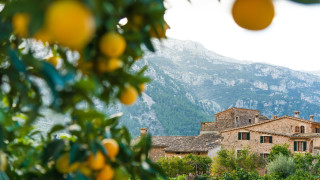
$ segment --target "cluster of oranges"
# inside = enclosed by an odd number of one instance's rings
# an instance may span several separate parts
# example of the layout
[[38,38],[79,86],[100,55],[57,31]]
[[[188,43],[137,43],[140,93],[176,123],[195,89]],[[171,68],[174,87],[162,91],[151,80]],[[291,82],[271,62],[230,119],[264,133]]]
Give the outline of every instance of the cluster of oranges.
[[[75,0],[71,0],[67,1],[54,1],[48,8],[45,14],[43,27],[36,33],[32,35],[32,38],[51,44],[52,43],[56,43],[74,50],[81,52],[86,45],[92,40],[96,30],[94,15],[87,6],[80,2]],[[81,57],[78,63],[78,68],[86,75],[87,69],[94,69],[100,74],[113,72],[123,67],[124,62],[120,59],[126,49],[127,44],[125,39],[122,34],[112,31],[105,33],[99,40],[98,44],[99,54],[96,60],[91,62],[82,62]],[[30,15],[27,13],[17,13],[12,17],[12,22],[14,33],[17,37],[26,38],[31,36],[28,31],[28,27],[30,23]],[[141,84],[136,86],[129,85],[125,85],[119,96],[120,102],[126,105],[130,105],[134,103],[140,93],[142,93],[145,89],[145,84]],[[166,31],[169,27],[165,22],[164,25],[156,24],[150,28],[150,37],[160,38],[164,38]],[[54,67],[58,67],[64,61],[58,56],[54,56],[47,59]],[[95,68],[92,63],[92,62],[95,62]]]
[[274,6],[272,0],[236,0],[233,5],[232,12],[233,18],[238,25],[246,29],[253,30],[261,30],[266,28],[272,23],[275,13]]
[[58,172],[62,173],[63,174],[71,173],[77,171],[81,172],[84,176],[91,177],[95,176],[97,180],[109,180],[113,178],[115,173],[114,170],[111,165],[106,162],[107,157],[110,161],[115,161],[115,159],[119,152],[119,146],[117,142],[113,139],[103,139],[102,144],[105,149],[107,153],[106,155],[101,151],[99,151],[95,154],[91,153],[84,162],[75,162],[71,164],[69,162],[70,155],[67,153],[62,154],[57,160],[55,166]]

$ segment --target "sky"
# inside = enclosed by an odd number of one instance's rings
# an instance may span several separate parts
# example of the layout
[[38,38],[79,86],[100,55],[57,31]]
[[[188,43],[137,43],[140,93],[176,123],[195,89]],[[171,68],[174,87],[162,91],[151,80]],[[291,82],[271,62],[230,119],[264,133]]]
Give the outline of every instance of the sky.
[[258,62],[262,62],[275,65],[287,67],[294,70],[311,71],[315,71],[320,70],[320,5],[302,5],[284,0],[274,0],[275,11],[276,15],[271,25],[263,31],[249,31],[238,26],[232,19],[231,11],[233,0],[221,0],[221,3],[216,0],[192,0],[190,4],[187,0],[167,0],[166,5],[167,9],[165,18],[171,28],[167,32],[167,36],[174,39],[189,40],[199,42],[207,48],[221,55],[239,60]]

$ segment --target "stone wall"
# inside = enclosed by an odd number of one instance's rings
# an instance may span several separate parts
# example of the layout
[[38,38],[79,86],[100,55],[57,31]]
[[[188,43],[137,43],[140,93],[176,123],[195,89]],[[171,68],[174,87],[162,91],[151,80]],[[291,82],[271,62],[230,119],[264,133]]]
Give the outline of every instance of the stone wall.
[[295,120],[289,118],[286,118],[278,120],[268,122],[257,126],[248,127],[247,129],[249,129],[261,131],[273,132],[283,134],[294,134],[295,132],[295,127],[298,126],[300,127],[303,126],[305,127],[305,133],[311,133],[312,131],[312,124],[306,122]]
[[[234,111],[234,127],[238,127],[245,126],[252,124],[254,124],[255,119],[255,115],[260,113],[259,112],[258,110],[253,110],[241,109],[235,108]],[[238,116],[238,122],[236,119]]]
[[250,124],[254,124],[255,116],[256,114],[260,114],[258,110],[254,110],[237,108],[232,108],[227,110],[226,110],[216,114],[215,122],[205,122],[201,123],[201,131],[219,131],[228,129],[236,127],[245,126]]
[[156,161],[161,157],[165,157],[165,152],[162,150],[165,148],[153,148],[149,151],[148,156],[151,160],[155,162]]
[[[276,144],[281,145],[286,144],[290,144],[289,148],[291,152],[294,152],[294,141],[307,141],[307,151],[310,152],[310,145],[311,141],[307,139],[303,139],[295,140],[285,136],[273,135],[243,130],[239,129],[240,130],[236,130],[222,133],[222,141],[221,145],[223,149],[224,148],[231,150],[231,149],[235,150],[236,153],[238,151],[236,150],[241,150],[247,148],[249,148],[250,151],[258,153],[258,154],[263,153],[270,153],[271,148]],[[250,132],[250,140],[238,140],[238,132]],[[260,143],[260,136],[272,136],[272,143]]]
[[[192,153],[188,152],[165,152],[165,157],[171,158],[172,157],[178,157],[182,158]],[[198,152],[200,153],[195,152],[197,153],[193,153],[191,154],[203,156],[207,156],[209,154],[206,152]]]

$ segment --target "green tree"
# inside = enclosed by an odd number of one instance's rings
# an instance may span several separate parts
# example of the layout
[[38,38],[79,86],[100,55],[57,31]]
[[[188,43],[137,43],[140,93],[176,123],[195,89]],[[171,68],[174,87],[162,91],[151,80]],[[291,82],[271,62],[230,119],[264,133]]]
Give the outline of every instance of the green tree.
[[[151,39],[155,38],[159,39],[164,38],[167,25],[163,19],[165,8],[162,0],[74,0],[66,1],[44,0],[0,0],[0,10],[0,157],[0,179],[24,180],[39,179],[75,179],[80,180],[102,178],[128,178],[129,174],[133,178],[153,179],[158,175],[165,177],[158,165],[152,162],[147,158],[147,154],[151,147],[151,138],[144,135],[136,145],[131,144],[131,138],[127,128],[118,126],[120,115],[108,115],[101,112],[96,108],[96,103],[103,104],[107,109],[110,104],[119,101],[126,105],[131,105],[144,89],[144,84],[151,80],[143,74],[148,67],[136,70],[132,68],[136,61],[143,55],[145,46],[150,51],[155,52]],[[46,117],[46,112],[63,115],[71,120],[67,123],[55,125],[49,132],[41,132],[35,126],[35,122],[41,118]],[[113,145],[105,145],[103,139],[114,139]],[[59,136],[61,132],[68,133],[67,137]],[[98,159],[89,158],[97,154]],[[102,164],[101,168],[91,164]]]
[[289,144],[285,144],[281,145],[274,145],[271,149],[270,153],[268,157],[268,161],[272,161],[276,158],[275,157],[281,154],[288,157],[291,156],[292,156],[292,154],[290,150],[287,148],[289,148]]
[[295,173],[295,162],[294,158],[289,156],[289,157],[280,153],[280,154],[274,157],[273,161],[270,162],[267,166],[267,173],[276,175],[281,178],[285,178]]
[[224,173],[228,173],[231,174],[235,173],[238,169],[242,169],[247,172],[255,172],[259,168],[263,168],[265,165],[265,161],[258,155],[249,151],[248,149],[243,150],[239,155],[237,158],[234,150],[232,150],[223,149],[219,151],[217,156],[213,158],[211,169],[212,176],[220,176]]

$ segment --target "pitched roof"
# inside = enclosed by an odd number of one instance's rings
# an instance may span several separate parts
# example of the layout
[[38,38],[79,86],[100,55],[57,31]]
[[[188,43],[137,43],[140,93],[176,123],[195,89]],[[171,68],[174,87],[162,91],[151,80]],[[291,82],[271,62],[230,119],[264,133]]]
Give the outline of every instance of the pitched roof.
[[218,145],[220,145],[221,141],[221,136],[214,133],[204,133],[206,134],[201,134],[197,136],[186,136],[178,138],[172,141],[172,142],[169,146],[164,149],[164,151],[169,152],[208,152],[208,150]]
[[241,110],[255,111],[257,111],[259,114],[259,110],[255,110],[242,108],[233,107],[228,109],[227,109],[223,111],[217,113],[214,115],[217,115],[228,111],[236,109]]
[[271,119],[267,121],[259,122],[261,123],[252,124],[245,126],[234,128],[227,129],[219,132],[222,133],[235,130],[248,128],[251,127],[257,126],[263,124],[272,122],[287,118],[288,119],[294,120],[307,123],[320,125],[320,123],[318,122],[316,122],[300,118],[293,117],[285,115],[285,116],[280,117],[276,119]]
[[295,138],[307,138],[320,137],[320,133],[297,133],[295,134],[294,134],[290,137]]

